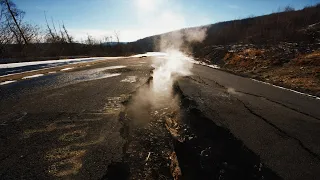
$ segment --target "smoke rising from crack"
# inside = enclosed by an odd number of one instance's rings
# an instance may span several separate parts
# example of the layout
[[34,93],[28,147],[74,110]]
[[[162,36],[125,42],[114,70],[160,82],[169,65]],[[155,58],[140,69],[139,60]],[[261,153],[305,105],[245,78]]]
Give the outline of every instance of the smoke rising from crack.
[[[160,42],[160,50],[166,53],[166,58],[162,59],[162,63],[161,61],[159,65],[156,60],[154,62],[155,66],[155,70],[153,72],[153,90],[156,96],[166,96],[170,97],[172,94],[171,89],[172,91],[172,86],[175,80],[180,77],[191,75],[191,70],[193,66],[192,62],[193,60],[190,52],[185,51],[190,48],[185,48],[186,44],[197,42],[201,42],[205,39],[206,35],[206,28],[191,28],[193,29],[188,29],[180,31],[176,31],[162,35]],[[182,53],[182,47],[185,50]]]
[[[185,46],[190,43],[199,42],[203,41],[206,36],[206,28],[194,28],[190,30],[177,31],[166,34],[161,37],[160,45],[161,51],[165,53],[165,57],[153,57],[153,65],[154,69],[152,74],[153,78],[149,86],[144,87],[140,88],[138,92],[134,97],[131,105],[130,110],[135,120],[142,122],[147,122],[150,118],[149,112],[148,110],[164,108],[170,108],[177,109],[179,100],[177,96],[174,96],[173,87],[175,81],[180,77],[188,76],[192,74],[191,70],[193,66],[193,59],[190,52],[186,51]],[[185,51],[182,51],[182,46]]]
[[183,13],[180,12],[178,3],[174,1],[164,0],[135,0],[141,16],[140,21],[146,24],[147,27],[155,30],[153,34],[158,34],[157,31],[171,31],[171,32],[163,34],[155,42],[158,50],[166,54],[164,57],[153,57],[153,65],[154,69],[152,75],[153,78],[148,85],[140,88],[133,98],[131,102],[130,110],[135,119],[142,121],[148,119],[149,114],[148,110],[153,109],[166,108],[169,106],[177,106],[179,101],[178,97],[174,97],[173,86],[177,78],[192,75],[191,70],[193,66],[193,58],[190,52],[190,45],[194,43],[201,42],[206,38],[206,34],[207,28],[205,27],[184,29],[177,31],[171,30],[176,29],[183,27],[186,27],[186,19]]

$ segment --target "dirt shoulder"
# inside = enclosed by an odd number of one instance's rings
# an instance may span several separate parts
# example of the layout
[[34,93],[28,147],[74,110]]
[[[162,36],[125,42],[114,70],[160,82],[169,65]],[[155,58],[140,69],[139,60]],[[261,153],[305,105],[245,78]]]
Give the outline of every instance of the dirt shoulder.
[[319,44],[303,44],[305,45],[294,43],[280,43],[276,45],[264,45],[242,44],[237,45],[208,47],[208,51],[212,52],[203,58],[206,63],[219,64],[223,70],[239,75],[252,78],[291,89],[311,94],[316,96],[320,96],[320,48]]
[[271,60],[266,60],[261,58],[265,52],[265,51],[257,49],[246,49],[244,51],[230,55],[227,54],[226,56],[231,56],[224,59],[228,62],[224,65],[225,69],[233,72],[245,75],[249,77],[264,81],[273,84],[282,86],[300,91],[309,93],[318,96],[320,95],[320,51],[318,50],[313,52],[300,55],[292,59],[285,63],[279,65],[273,64]]

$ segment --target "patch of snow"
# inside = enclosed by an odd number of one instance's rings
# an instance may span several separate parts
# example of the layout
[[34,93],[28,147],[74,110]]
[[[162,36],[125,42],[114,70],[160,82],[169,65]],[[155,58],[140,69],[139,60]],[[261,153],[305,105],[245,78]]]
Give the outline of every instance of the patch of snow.
[[265,84],[270,85],[274,87],[275,87],[289,91],[299,94],[313,98],[318,99],[316,100],[320,100],[320,97],[319,97],[305,93],[300,92],[295,90],[290,89],[279,86],[269,83],[261,81],[251,78],[253,81],[259,82]]
[[16,63],[0,64],[0,69],[3,68],[12,68],[28,66],[37,65],[47,64],[62,63],[72,63],[79,62],[92,59],[93,60],[99,60],[104,58],[79,58],[77,59],[70,59],[52,60],[40,61],[24,62]]
[[97,78],[94,80],[98,79],[102,79],[106,78],[113,77],[121,75],[121,73],[113,73],[111,74],[107,74],[98,78]]
[[123,66],[121,65],[119,66],[110,66],[102,69],[106,70],[115,69],[125,68],[127,66]]
[[314,24],[312,24],[307,27],[311,28],[319,24],[320,24],[320,22]]
[[216,69],[220,69],[221,68],[217,65],[205,65],[208,67]]
[[132,57],[141,57],[146,56],[147,57],[162,56],[166,56],[167,54],[163,52],[148,52],[144,54],[139,54],[131,56]]
[[110,60],[115,59],[121,59],[130,58],[128,57],[123,56],[119,56],[117,57],[100,57],[98,58],[105,59],[112,59]]
[[48,74],[52,74],[57,72],[55,71],[50,71],[52,72],[48,72]]
[[43,74],[34,74],[36,75],[26,76],[21,79],[29,79],[39,77],[45,75]]
[[211,65],[204,62],[202,62],[194,60],[188,60],[195,64],[200,65],[206,66],[212,68],[216,69],[220,69],[221,68],[217,65]]
[[41,68],[43,69],[39,69],[27,71],[16,73],[8,74],[0,76],[1,77],[5,77],[13,75],[21,74],[31,72],[35,72],[36,71],[49,69],[51,68]]
[[120,81],[123,82],[133,83],[137,81],[137,77],[135,76],[128,76],[124,79]]
[[27,66],[38,65],[45,65],[61,63],[73,64],[80,63],[83,61],[90,61],[107,60],[128,58],[130,57],[92,57],[88,58],[84,58],[68,59],[52,60],[38,61],[24,62],[14,63],[0,64],[0,69],[9,68],[14,68]]
[[59,70],[62,71],[67,71],[73,69],[75,67],[68,67],[70,68],[66,68]]
[[13,80],[13,81],[10,80],[8,81],[0,82],[0,85],[4,85],[9,84],[17,81]]

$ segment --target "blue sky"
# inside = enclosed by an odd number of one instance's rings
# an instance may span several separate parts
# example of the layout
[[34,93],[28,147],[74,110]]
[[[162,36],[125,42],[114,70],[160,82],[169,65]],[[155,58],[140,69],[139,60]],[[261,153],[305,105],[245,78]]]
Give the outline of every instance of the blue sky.
[[320,3],[320,0],[12,0],[21,9],[26,12],[25,19],[26,21],[37,24],[44,29],[45,27],[44,11],[46,11],[47,17],[50,22],[52,16],[57,28],[59,23],[64,23],[76,40],[84,39],[89,34],[98,39],[107,36],[113,35],[115,30],[119,32],[121,41],[133,41],[148,36],[186,27],[196,26],[215,23],[217,22],[248,17],[251,15],[259,15],[268,14],[277,11],[279,7],[284,7],[289,5],[297,9],[301,9],[305,6]]

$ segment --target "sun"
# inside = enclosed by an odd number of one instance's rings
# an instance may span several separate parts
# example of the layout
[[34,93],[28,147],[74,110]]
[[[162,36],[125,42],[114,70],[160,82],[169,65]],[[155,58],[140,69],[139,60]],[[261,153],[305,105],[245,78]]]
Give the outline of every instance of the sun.
[[155,8],[156,4],[156,0],[137,0],[136,2],[139,9],[149,11],[151,11]]

